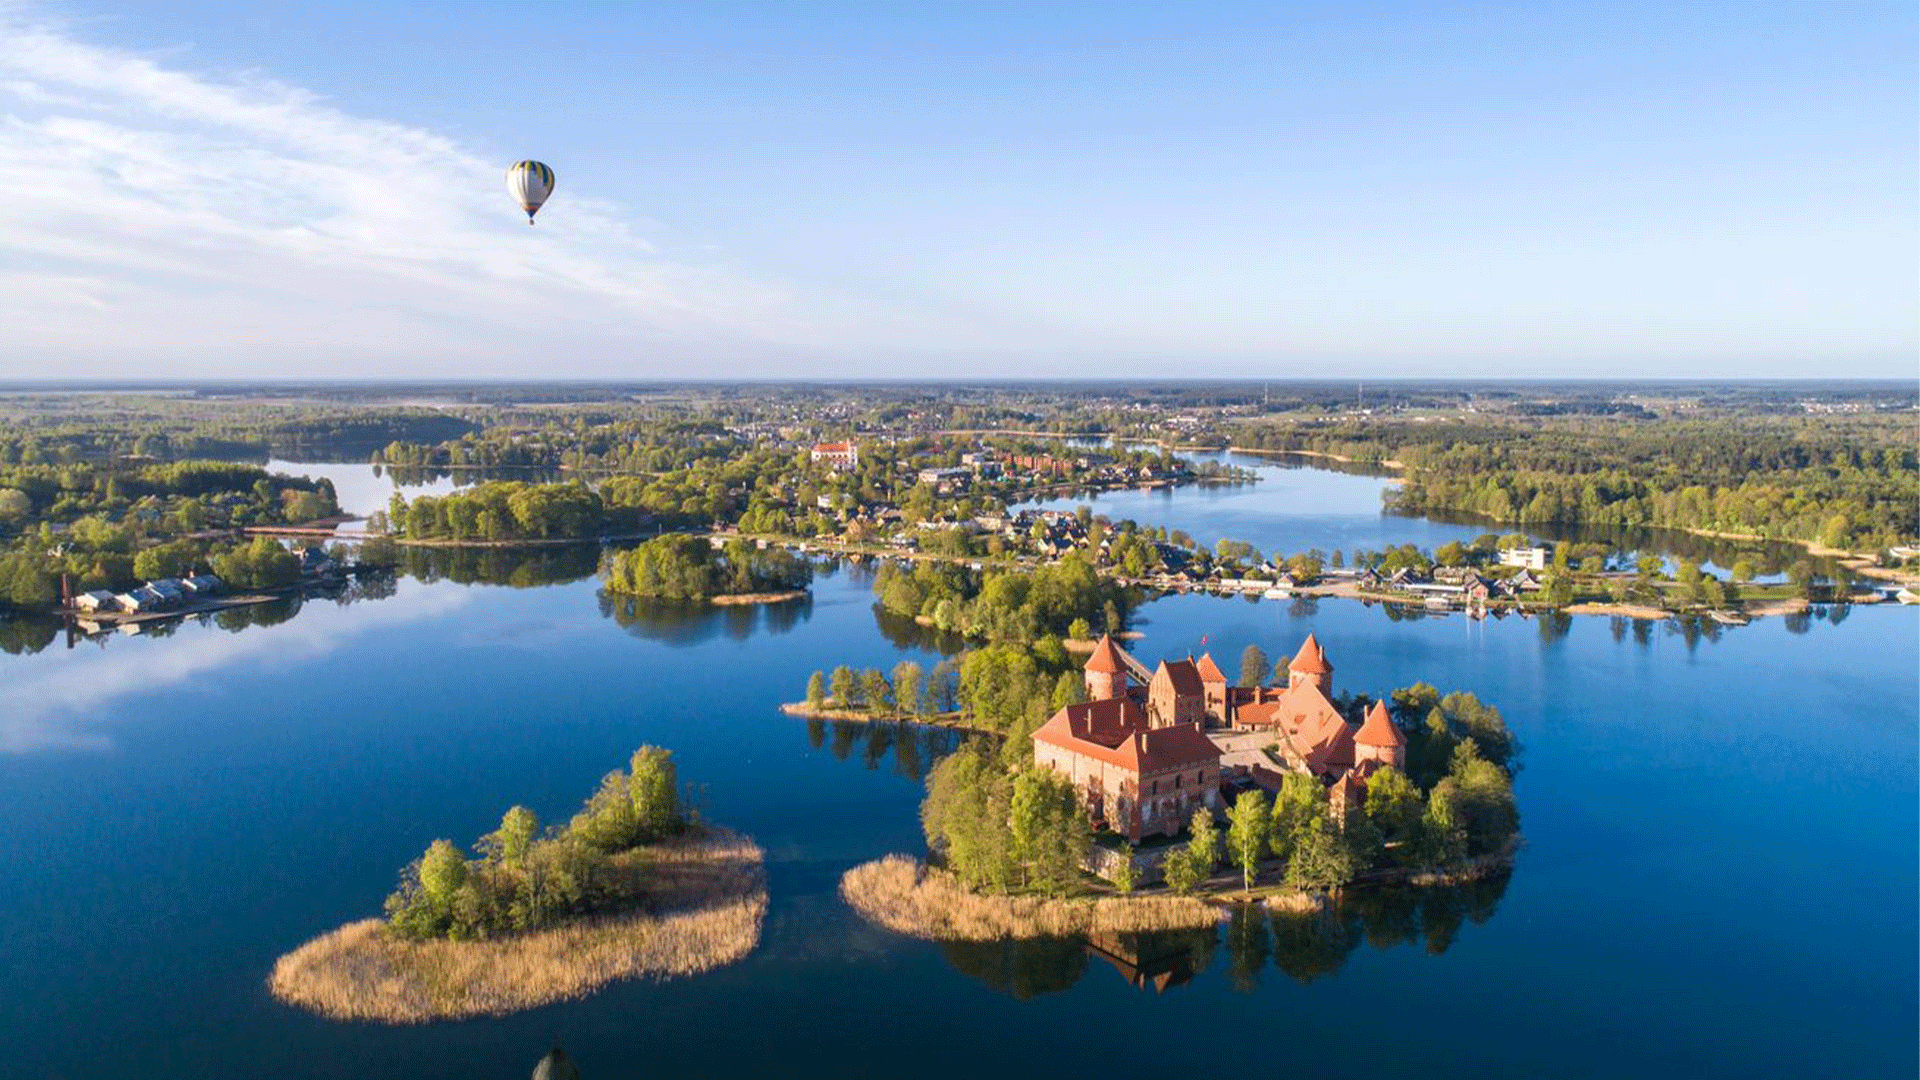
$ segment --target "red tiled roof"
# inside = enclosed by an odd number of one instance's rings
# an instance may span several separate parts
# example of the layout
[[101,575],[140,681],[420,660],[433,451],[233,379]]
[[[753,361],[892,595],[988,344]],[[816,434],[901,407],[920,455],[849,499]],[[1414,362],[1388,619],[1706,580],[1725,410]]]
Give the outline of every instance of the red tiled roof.
[[1209,653],[1205,653],[1195,662],[1195,666],[1201,679],[1205,683],[1224,683],[1228,681],[1212,658]]
[[847,442],[819,442],[813,448],[815,453],[846,453],[852,449],[852,444]]
[[1085,664],[1085,670],[1098,673],[1111,674],[1124,672],[1125,668],[1120,657],[1118,648],[1109,635],[1103,635]]
[[1176,695],[1185,696],[1200,695],[1204,693],[1204,687],[1194,661],[1187,659],[1175,661],[1162,661],[1154,677],[1155,682],[1159,682],[1163,672],[1167,676]]
[[1194,763],[1217,763],[1220,752],[1195,723],[1148,729],[1145,713],[1130,699],[1121,698],[1065,706],[1033,733],[1033,740],[1058,746],[1137,773],[1154,772]]
[[1314,635],[1310,633],[1298,653],[1289,664],[1289,670],[1312,674],[1330,674],[1333,666],[1326,660],[1323,652]]
[[1308,748],[1305,757],[1308,770],[1318,775],[1351,768],[1355,761],[1353,730],[1341,721],[1337,726],[1327,729],[1321,733],[1325,736],[1324,740]]
[[1285,690],[1276,700],[1243,706],[1236,715],[1241,724],[1274,728],[1288,755],[1317,775],[1352,766],[1355,760],[1353,730],[1315,683],[1303,683]]
[[1157,771],[1183,765],[1205,762],[1217,764],[1221,754],[1218,747],[1203,733],[1198,725],[1190,723],[1146,730],[1137,737],[1142,743],[1142,766],[1145,771]]
[[1241,723],[1265,726],[1272,725],[1291,731],[1308,727],[1319,728],[1332,721],[1344,723],[1337,710],[1315,683],[1303,683],[1283,690],[1273,699],[1242,705],[1237,714]]
[[1355,738],[1356,743],[1369,746],[1388,747],[1399,747],[1405,745],[1405,738],[1391,721],[1383,703],[1376,701],[1368,713]]

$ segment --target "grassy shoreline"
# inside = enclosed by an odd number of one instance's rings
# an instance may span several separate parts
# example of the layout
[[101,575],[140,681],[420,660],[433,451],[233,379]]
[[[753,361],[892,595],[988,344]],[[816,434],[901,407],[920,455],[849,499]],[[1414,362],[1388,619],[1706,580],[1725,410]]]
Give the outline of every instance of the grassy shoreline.
[[938,727],[988,735],[1002,734],[993,730],[966,724],[960,712],[924,714],[896,711],[876,711],[864,709],[846,709],[829,706],[815,707],[803,701],[784,703],[779,706],[781,713],[799,718],[870,723],[910,724],[928,727]]
[[383,919],[356,920],[307,942],[277,960],[267,982],[275,999],[333,1020],[405,1024],[505,1015],[587,995],[610,983],[634,978],[671,979],[694,975],[742,959],[758,944],[768,904],[763,851],[747,836],[710,826],[694,837],[643,849],[647,885],[626,910],[591,917],[548,929],[479,941],[405,941],[387,933]]
[[[966,887],[952,873],[898,852],[851,868],[842,878],[839,890],[842,899],[869,921],[900,934],[930,940],[978,941],[1087,935],[1108,932],[1136,933],[1206,928],[1222,922],[1235,907],[1254,903],[1279,912],[1303,914],[1321,910],[1330,897],[1272,882],[1246,888],[1240,872],[1215,872],[1193,896],[1160,893],[1053,898],[984,894]],[[1347,888],[1386,886],[1425,888],[1461,885],[1511,870],[1521,843],[1517,836],[1500,850],[1441,868],[1386,868],[1361,874]]]
[[708,603],[720,606],[765,604],[780,603],[801,599],[810,594],[807,588],[797,588],[788,590],[717,595],[705,598]]
[[965,887],[949,873],[899,853],[853,867],[841,879],[839,895],[863,917],[892,931],[923,939],[983,941],[1027,937],[1059,937],[1102,932],[1145,932],[1213,927],[1222,919],[1222,909],[1195,898],[1155,896],[1062,899],[983,895]]

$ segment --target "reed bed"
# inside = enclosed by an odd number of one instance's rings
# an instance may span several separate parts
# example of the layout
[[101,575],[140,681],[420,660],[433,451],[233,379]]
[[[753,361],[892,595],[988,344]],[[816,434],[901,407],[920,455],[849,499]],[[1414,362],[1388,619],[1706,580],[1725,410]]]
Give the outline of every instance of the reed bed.
[[1320,910],[1324,905],[1324,898],[1318,895],[1297,890],[1273,894],[1263,901],[1269,910],[1290,914],[1306,914]]
[[762,850],[748,838],[724,829],[710,828],[697,838],[645,849],[647,885],[634,910],[590,918],[559,927],[487,941],[402,941],[386,933],[381,919],[352,922],[306,943],[278,960],[267,982],[275,998],[333,1019],[402,1024],[502,1015],[584,996],[612,982],[636,978],[669,979],[697,974],[744,958],[758,943],[768,904]]
[[1510,839],[1501,850],[1471,859],[1442,870],[1425,870],[1411,874],[1407,879],[1411,885],[1426,887],[1455,885],[1480,880],[1504,872],[1512,867],[1519,845],[1519,838]]
[[1075,936],[1103,932],[1144,932],[1211,927],[1219,921],[1219,910],[1197,899],[1166,896],[1087,899],[1055,899],[983,895],[965,887],[951,874],[905,855],[895,854],[854,867],[841,878],[840,896],[866,918],[895,932],[926,939],[980,941],[1014,938]]

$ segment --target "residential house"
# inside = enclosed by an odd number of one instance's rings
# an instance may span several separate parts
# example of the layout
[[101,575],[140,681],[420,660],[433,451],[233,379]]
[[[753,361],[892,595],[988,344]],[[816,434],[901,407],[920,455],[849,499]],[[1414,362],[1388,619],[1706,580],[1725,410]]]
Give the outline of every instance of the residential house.
[[1544,546],[1505,549],[1499,553],[1498,560],[1501,565],[1518,567],[1535,571],[1544,570],[1551,558],[1551,550]]

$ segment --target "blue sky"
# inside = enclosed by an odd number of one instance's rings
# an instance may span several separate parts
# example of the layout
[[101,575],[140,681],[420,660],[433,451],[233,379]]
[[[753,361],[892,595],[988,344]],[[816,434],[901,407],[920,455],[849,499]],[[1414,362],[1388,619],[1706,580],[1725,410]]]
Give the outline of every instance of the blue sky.
[[[1463,4],[950,4],[0,3],[0,248],[0,376],[682,376],[1900,376],[1916,371],[1916,21],[1909,3]],[[535,230],[516,219],[500,171],[522,156],[554,165],[560,188]]]

